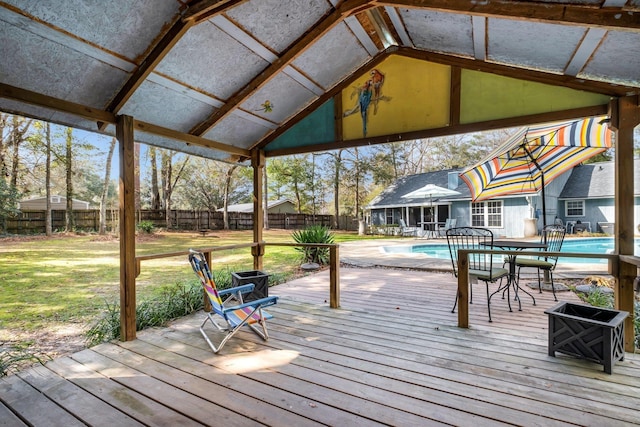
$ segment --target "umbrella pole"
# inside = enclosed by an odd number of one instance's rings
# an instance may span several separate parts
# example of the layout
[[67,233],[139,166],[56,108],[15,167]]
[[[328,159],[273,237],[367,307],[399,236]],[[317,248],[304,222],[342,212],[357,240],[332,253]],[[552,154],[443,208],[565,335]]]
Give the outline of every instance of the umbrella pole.
[[526,136],[525,139],[525,144],[522,145],[522,147],[536,168],[540,171],[541,177],[541,188],[542,200],[543,222],[543,229],[546,225],[546,214],[545,189],[544,176],[544,172],[540,165],[538,164],[537,160],[526,146]]
[[543,220],[543,228],[547,225],[546,216],[546,206],[545,187],[544,178],[544,174],[541,170],[541,184],[542,188],[541,192],[542,196],[542,200]]

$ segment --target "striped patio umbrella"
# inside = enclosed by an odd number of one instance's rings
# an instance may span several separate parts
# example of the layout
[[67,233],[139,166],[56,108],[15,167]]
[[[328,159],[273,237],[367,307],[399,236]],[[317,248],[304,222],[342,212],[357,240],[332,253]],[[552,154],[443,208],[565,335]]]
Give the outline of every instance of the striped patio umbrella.
[[522,128],[489,154],[485,159],[462,172],[460,176],[470,189],[473,202],[511,194],[542,191],[543,225],[546,225],[546,216],[544,187],[554,179],[571,168],[604,151],[611,148],[611,132],[605,122],[605,117],[594,117],[585,119],[553,123]]

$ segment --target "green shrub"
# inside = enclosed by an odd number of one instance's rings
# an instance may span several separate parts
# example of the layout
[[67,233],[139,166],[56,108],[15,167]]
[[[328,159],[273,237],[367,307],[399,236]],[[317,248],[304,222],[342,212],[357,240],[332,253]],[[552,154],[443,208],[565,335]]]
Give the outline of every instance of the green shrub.
[[[334,244],[334,236],[327,227],[317,225],[313,225],[305,229],[296,231],[292,233],[292,238],[298,243],[313,243]],[[321,265],[325,265],[329,263],[329,248],[309,247],[301,247],[295,249],[302,254],[303,261],[308,263],[313,262]]]
[[[141,300],[136,307],[136,331],[142,330],[148,327],[165,325],[169,321],[196,312],[202,308],[204,300],[203,288],[198,280],[195,279],[187,283],[178,283],[161,288],[157,296]],[[120,307],[118,303],[110,304],[107,300],[105,313],[88,329],[85,335],[87,347],[90,347],[108,341],[120,338]],[[232,286],[231,271],[229,267],[224,270],[214,270],[213,274],[218,290],[226,289]]]
[[609,308],[609,309],[613,308],[614,302],[613,295],[605,293],[598,287],[594,287],[592,292],[585,296],[585,301],[591,305],[596,307]]
[[[193,281],[187,284],[178,283],[163,289],[158,296],[141,301],[136,307],[136,330],[140,330],[154,326],[161,326],[170,320],[193,313],[203,307],[203,291],[199,281]],[[108,341],[120,338],[120,306],[116,303],[111,304],[107,302],[105,311],[100,319],[90,327],[85,336],[86,342],[89,347]],[[224,285],[224,280],[220,280]]]
[[154,225],[152,221],[144,220],[146,221],[141,221],[136,225],[137,229],[145,233],[149,234],[153,233],[154,227]]

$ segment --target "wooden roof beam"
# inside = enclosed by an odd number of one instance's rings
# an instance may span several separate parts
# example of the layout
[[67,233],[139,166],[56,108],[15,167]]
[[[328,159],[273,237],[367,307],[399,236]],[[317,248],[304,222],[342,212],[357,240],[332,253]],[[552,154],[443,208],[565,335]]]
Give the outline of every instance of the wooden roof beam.
[[251,148],[263,148],[269,143],[285,132],[331,98],[339,94],[344,88],[348,87],[366,71],[380,63],[389,56],[389,52],[395,52],[398,47],[391,47],[377,55],[346,78],[336,84],[317,99],[296,115],[280,126],[275,130],[267,135]]
[[520,1],[512,0],[487,1],[449,0],[377,0],[377,5],[381,6],[404,7],[462,13],[498,18],[520,19],[525,20],[594,27],[600,27],[613,30],[617,29],[640,30],[640,12],[623,8],[594,6],[590,5],[572,5],[543,2]]
[[225,102],[225,105],[217,110],[207,119],[192,129],[189,133],[196,135],[202,135],[209,131],[214,125],[224,118],[253,94],[273,78],[276,74],[289,65],[303,52],[317,40],[339,23],[346,17],[356,11],[360,11],[368,7],[372,7],[372,0],[346,0],[324,18],[307,33],[300,38],[291,46],[276,60],[272,63],[261,73],[244,87]]
[[219,14],[224,12],[230,8],[237,6],[248,1],[249,0],[204,0],[190,5],[188,9],[183,14],[182,21],[192,21],[195,23],[199,23]]
[[399,47],[395,49],[388,49],[389,52],[417,59],[453,66],[458,66],[464,69],[468,69],[496,74],[508,77],[564,87],[612,96],[627,96],[636,94],[640,92],[638,88],[625,86],[617,84],[579,78],[569,75],[564,75],[544,72],[511,66],[472,59],[403,47]]
[[[154,47],[151,51],[135,70],[121,89],[107,106],[105,110],[116,114],[130,98],[136,90],[182,37],[194,24],[194,21],[186,21],[178,20]],[[98,128],[103,131],[107,124],[98,122]]]
[[274,157],[307,153],[313,151],[327,151],[353,147],[366,146],[412,140],[447,136],[514,127],[530,125],[559,120],[569,120],[581,117],[589,117],[607,114],[608,105],[595,106],[578,108],[574,109],[507,118],[467,124],[458,124],[435,128],[397,134],[393,134],[342,141],[336,141],[305,146],[279,149],[264,152],[266,157]]
[[[124,105],[137,89],[161,61],[171,50],[191,27],[198,23],[215,15],[223,12],[228,8],[247,0],[204,0],[193,4],[182,14],[182,19],[177,20],[169,30],[151,50],[150,52],[138,66],[121,89],[116,95],[106,108],[106,111],[117,114]],[[98,126],[99,130],[104,130],[107,124],[99,121]]]
[[[89,120],[102,122],[106,124],[116,124],[117,120],[117,116],[113,113],[97,109],[80,104],[45,95],[24,89],[0,83],[0,97],[41,107],[83,118]],[[250,154],[249,150],[177,131],[171,129],[136,120],[134,122],[134,128],[140,131],[180,141],[188,145],[195,145],[220,150],[240,158],[249,158]]]
[[387,49],[362,66],[349,77],[338,83],[315,101],[285,123],[259,141],[254,147],[263,148],[325,102],[350,85],[364,73],[391,55],[396,54],[408,57],[455,67],[496,74],[502,76],[565,87],[613,96],[629,96],[640,92],[637,88],[623,86],[596,81],[581,79],[571,76],[554,74],[497,64],[466,58],[424,51],[412,48],[394,46]]

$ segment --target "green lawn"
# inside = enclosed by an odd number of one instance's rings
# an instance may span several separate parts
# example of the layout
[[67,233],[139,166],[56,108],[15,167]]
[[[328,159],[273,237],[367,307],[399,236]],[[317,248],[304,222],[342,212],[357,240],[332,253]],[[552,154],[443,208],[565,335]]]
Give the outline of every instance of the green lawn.
[[[15,337],[51,328],[61,328],[66,323],[73,323],[84,329],[104,310],[106,302],[119,302],[119,243],[117,239],[94,235],[77,236],[35,237],[3,239],[0,246],[0,281],[2,288],[0,295],[0,341],[12,341]],[[158,233],[151,236],[141,235],[136,245],[136,254],[141,255],[164,253],[185,250],[189,248],[203,248],[252,242],[252,231],[216,231],[205,237],[194,232],[172,233]],[[185,256],[143,261],[140,275],[137,280],[137,301],[158,293],[164,287],[187,281],[197,280]],[[296,273],[300,262],[300,256],[294,248],[267,246],[264,261],[264,271],[276,275],[281,282]],[[230,272],[254,269],[249,247],[213,253],[212,269]],[[265,230],[264,237],[265,242],[293,242],[290,230]],[[336,232],[336,243],[362,238],[355,233]]]

